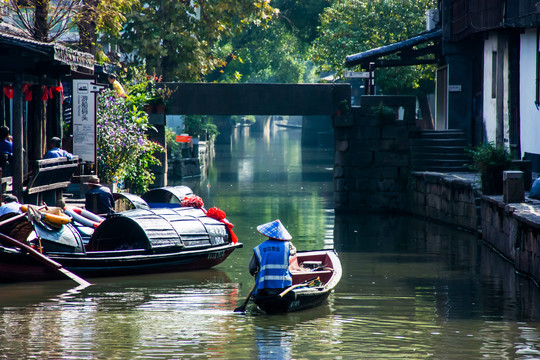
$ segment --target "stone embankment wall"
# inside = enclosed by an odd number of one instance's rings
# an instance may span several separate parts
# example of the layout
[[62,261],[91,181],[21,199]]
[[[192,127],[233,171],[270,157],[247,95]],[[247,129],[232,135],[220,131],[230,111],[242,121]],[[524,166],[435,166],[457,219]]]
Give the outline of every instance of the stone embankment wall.
[[410,213],[431,219],[477,233],[480,228],[480,198],[481,194],[478,188],[478,183],[475,174],[462,173],[450,174],[423,172],[413,172],[410,177],[408,191],[408,205],[406,210]]
[[540,201],[532,200],[529,199],[522,203],[516,203],[506,204],[502,202],[502,196],[482,196],[482,233],[483,239],[510,261],[514,264],[514,268],[518,271],[531,277],[538,283],[540,283]]
[[[350,115],[333,117],[335,142],[334,195],[336,213],[346,214],[389,211],[407,212],[481,234],[483,240],[512,262],[515,269],[540,283],[540,201],[527,200],[521,203],[504,204],[502,196],[481,196],[478,175],[461,173],[450,174],[419,172],[411,172],[410,147],[411,135],[418,131],[414,118],[414,98],[404,97],[361,97],[361,107],[353,107]],[[380,101],[393,108],[401,107],[405,110],[401,121],[395,116],[389,118],[377,110]]]

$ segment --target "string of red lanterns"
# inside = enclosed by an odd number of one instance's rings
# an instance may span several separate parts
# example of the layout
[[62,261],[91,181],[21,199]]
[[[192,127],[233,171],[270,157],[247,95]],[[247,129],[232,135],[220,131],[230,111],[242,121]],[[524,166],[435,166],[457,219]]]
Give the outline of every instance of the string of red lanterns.
[[[56,94],[61,94],[63,101],[63,87],[61,82],[59,86],[42,86],[43,91],[42,100],[46,101],[50,99],[53,99]],[[30,84],[23,84],[22,90],[25,101],[29,102],[33,100],[32,92],[32,88]],[[14,95],[14,89],[13,85],[4,85],[4,95],[9,99],[13,99]]]

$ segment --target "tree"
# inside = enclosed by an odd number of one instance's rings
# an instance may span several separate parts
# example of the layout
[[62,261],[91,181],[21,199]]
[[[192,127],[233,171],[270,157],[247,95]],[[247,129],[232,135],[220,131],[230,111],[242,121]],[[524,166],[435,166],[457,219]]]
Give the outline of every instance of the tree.
[[306,68],[302,56],[301,47],[297,38],[280,23],[276,22],[265,29],[253,27],[241,34],[230,38],[228,43],[222,45],[219,49],[222,53],[219,57],[226,59],[224,65],[217,69],[206,79],[210,81],[231,82],[262,82],[295,83],[303,82],[303,78]]
[[79,32],[79,46],[80,50],[96,55],[97,49],[97,40],[98,34],[105,35],[114,38],[119,37],[126,21],[127,21],[126,14],[130,13],[132,9],[140,5],[139,0],[82,0],[82,5],[77,17],[75,19]]
[[79,9],[78,2],[74,0],[60,0],[54,1],[52,5],[49,0],[32,0],[26,1],[14,0],[10,0],[0,7],[7,7],[8,13],[15,15],[13,23],[20,29],[35,40],[42,42],[52,42],[68,32],[72,24],[69,20]]
[[234,82],[265,82],[296,83],[313,81],[312,76],[312,64],[308,57],[308,51],[311,41],[315,38],[319,13],[330,4],[330,0],[313,0],[308,2],[295,0],[274,0],[271,5],[279,9],[278,16],[273,18],[266,27],[246,26],[241,34],[235,34],[228,38],[222,38],[215,51],[219,53],[218,57],[226,59],[223,64],[207,77],[207,81]]
[[214,1],[200,0],[192,4],[191,0],[173,0],[169,1],[155,0],[149,0],[141,7],[128,16],[128,22],[119,43],[125,53],[133,53],[132,61],[146,64],[149,73],[155,72],[158,76],[162,76],[164,81],[194,81],[199,80],[218,66],[223,64],[224,59],[217,56],[214,47],[222,37],[237,33],[250,23],[259,26],[265,26],[276,13],[267,0],[238,0]]
[[97,34],[118,37],[126,20],[125,14],[130,12],[132,7],[139,4],[139,0],[84,0],[80,1],[74,0],[28,0],[24,1],[18,0],[8,0],[6,5],[8,12],[14,15],[13,23],[31,37],[42,42],[50,42],[57,41],[73,27],[77,27],[79,31],[79,50],[95,55],[97,50]]
[[[346,56],[400,41],[401,41],[425,31],[425,10],[436,7],[436,0],[337,0],[322,13],[319,35],[313,44],[312,53],[312,59],[318,65],[321,72],[336,72],[343,75],[344,67],[344,60]],[[417,66],[413,67],[403,67],[377,70],[376,81],[382,92],[389,94],[398,94],[411,93],[421,87],[432,86],[432,81],[434,71],[433,66]]]

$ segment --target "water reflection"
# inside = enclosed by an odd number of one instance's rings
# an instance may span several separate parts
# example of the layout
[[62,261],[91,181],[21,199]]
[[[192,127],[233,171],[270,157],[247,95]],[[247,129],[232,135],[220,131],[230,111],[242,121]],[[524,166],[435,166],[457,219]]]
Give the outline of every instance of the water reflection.
[[[176,359],[202,358],[223,359],[418,359],[425,358],[448,359],[530,359],[540,357],[539,290],[533,283],[515,273],[511,266],[473,235],[419,219],[391,214],[343,216],[332,211],[332,153],[317,147],[301,148],[299,131],[272,131],[263,135],[238,136],[232,143],[216,145],[216,156],[205,178],[177,182],[189,185],[202,196],[208,207],[217,206],[226,211],[244,248],[234,252],[225,262],[214,269],[202,271],[115,278],[90,279],[95,285],[85,289],[73,290],[70,280],[46,283],[0,285],[0,357],[8,359],[43,358],[66,359]],[[254,227],[278,217],[286,224],[296,246],[303,251],[336,246],[344,269],[342,280],[326,304],[315,309],[274,316],[267,315],[250,305],[245,316],[231,311],[243,301],[254,281],[246,268],[254,246],[264,239]]]

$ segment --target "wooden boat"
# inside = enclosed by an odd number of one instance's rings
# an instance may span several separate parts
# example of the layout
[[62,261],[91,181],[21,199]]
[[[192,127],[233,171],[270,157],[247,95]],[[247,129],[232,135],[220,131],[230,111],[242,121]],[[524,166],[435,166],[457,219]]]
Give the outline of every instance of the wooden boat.
[[297,259],[300,270],[291,270],[293,283],[291,287],[283,291],[279,294],[271,295],[265,295],[255,294],[251,299],[259,308],[268,313],[277,313],[290,312],[315,307],[320,305],[324,302],[341,279],[342,271],[341,264],[335,250],[320,250],[318,251],[302,251],[297,253]]
[[[128,210],[109,216],[94,229],[71,223],[58,226],[34,218],[31,223],[25,216],[0,226],[0,233],[15,239],[40,251],[49,258],[75,274],[85,277],[111,276],[201,269],[213,267],[223,262],[234,250],[244,246],[235,239],[230,223],[207,216],[205,208],[189,207],[171,207]],[[11,245],[0,237],[0,282],[36,281],[62,279],[62,274],[27,255],[25,251]],[[0,218],[0,223],[7,218],[16,214],[8,214]]]
[[275,121],[274,124],[279,127],[285,128],[296,129],[301,129],[303,125],[299,124],[289,123],[290,122],[284,121],[279,121],[281,122]]

